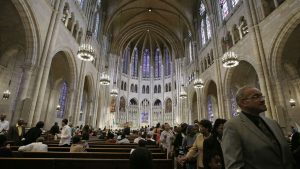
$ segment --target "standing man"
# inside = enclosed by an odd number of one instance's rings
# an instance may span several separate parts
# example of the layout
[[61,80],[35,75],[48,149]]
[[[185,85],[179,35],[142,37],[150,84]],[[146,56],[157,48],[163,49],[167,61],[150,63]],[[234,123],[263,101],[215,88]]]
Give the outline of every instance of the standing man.
[[6,119],[5,121],[6,115],[2,114],[0,116],[0,134],[6,134],[6,133],[9,129],[9,123]]
[[23,141],[25,140],[24,135],[25,137],[25,132],[24,121],[21,119],[20,118],[15,126],[11,126],[8,131],[7,136],[9,141],[14,141],[14,145],[19,146],[23,145]]
[[277,122],[273,120],[260,116],[261,113],[267,110],[265,103],[265,98],[259,89],[252,87],[244,87],[239,89],[236,95],[236,101],[242,111],[241,111],[240,115],[232,119],[225,123],[222,144],[225,166],[226,169],[294,169],[294,161],[287,142]]
[[68,124],[68,120],[67,119],[63,119],[62,122],[62,130],[60,136],[59,135],[60,139],[59,146],[70,146],[71,138],[72,138],[71,133],[71,128],[66,124]]

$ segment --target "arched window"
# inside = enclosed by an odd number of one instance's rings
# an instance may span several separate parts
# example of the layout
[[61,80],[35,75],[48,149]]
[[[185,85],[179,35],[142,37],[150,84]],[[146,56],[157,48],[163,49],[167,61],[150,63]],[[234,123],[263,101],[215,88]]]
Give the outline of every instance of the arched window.
[[150,51],[149,49],[145,49],[143,55],[143,66],[142,70],[143,68],[142,72],[143,78],[149,78],[150,76]]
[[138,75],[138,49],[136,48],[134,48],[132,62],[132,75],[133,77],[137,77]]
[[211,97],[209,94],[207,102],[208,106],[207,104],[208,108],[208,119],[211,121],[213,121],[214,116],[213,111],[213,110],[212,95]]
[[161,85],[158,85],[158,93],[161,93]]
[[168,92],[168,84],[165,84],[165,92]]
[[165,76],[169,76],[171,73],[171,63],[169,53],[166,47],[164,50],[165,58],[166,62],[164,63],[166,64],[165,67]]
[[122,71],[124,74],[128,74],[128,69],[129,61],[129,57],[130,49],[129,48],[125,48],[123,55],[123,71]]
[[203,46],[211,39],[211,27],[210,20],[208,14],[206,10],[206,8],[203,2],[201,1],[199,9],[200,27],[199,25],[200,32],[199,30],[202,47]]
[[154,93],[157,93],[157,85],[155,85],[154,88]]
[[130,92],[134,92],[134,85],[132,84],[131,83]]
[[159,78],[161,75],[161,69],[162,59],[159,48],[157,48],[155,52],[155,67],[154,76],[155,78]]
[[229,14],[231,10],[232,11],[235,6],[237,5],[240,0],[219,0],[220,12],[220,14],[223,21]]
[[147,86],[146,89],[146,93],[149,94],[149,86]]
[[127,86],[125,81],[124,83],[124,91],[128,90],[127,89]]
[[221,16],[223,20],[228,16],[229,12],[227,0],[219,0],[219,4],[221,13]]
[[66,105],[67,95],[68,87],[66,81],[64,81],[62,86],[60,90],[60,94],[59,101],[60,109],[57,113],[57,118],[63,118],[64,116],[65,109]]
[[143,84],[142,89],[142,93],[145,93],[145,86]]
[[233,7],[235,7],[238,2],[240,1],[238,0],[231,0],[232,6]]
[[95,16],[95,17],[94,31],[93,32],[95,37],[98,39],[98,35],[100,28],[100,24],[99,26],[100,22],[100,15],[98,11]]
[[135,88],[135,92],[137,93],[138,92],[138,88],[136,83]]

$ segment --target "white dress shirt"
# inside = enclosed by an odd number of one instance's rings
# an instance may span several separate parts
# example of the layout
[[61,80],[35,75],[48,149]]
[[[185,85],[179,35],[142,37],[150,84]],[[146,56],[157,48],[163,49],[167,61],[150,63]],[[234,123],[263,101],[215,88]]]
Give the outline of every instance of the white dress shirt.
[[47,145],[42,143],[43,142],[36,142],[29,144],[25,146],[20,146],[18,150],[18,151],[27,152],[48,152],[48,147]]
[[61,133],[59,137],[61,138],[59,144],[60,145],[66,145],[64,144],[70,145],[71,139],[72,137],[71,132],[72,134],[71,128],[67,125],[65,125],[62,129]]
[[7,120],[1,121],[0,119],[0,133],[4,132],[3,131],[3,130],[8,131],[9,127],[9,122]]

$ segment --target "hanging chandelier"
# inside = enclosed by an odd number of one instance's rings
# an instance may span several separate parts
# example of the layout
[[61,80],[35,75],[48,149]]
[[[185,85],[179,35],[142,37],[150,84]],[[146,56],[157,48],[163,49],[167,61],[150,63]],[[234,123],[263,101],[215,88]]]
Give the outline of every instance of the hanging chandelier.
[[289,101],[291,107],[294,108],[296,105],[296,101],[295,100],[291,98]]
[[111,96],[113,97],[117,97],[118,95],[118,90],[116,89],[112,89],[110,93]]
[[3,92],[3,97],[1,97],[5,100],[9,99],[11,93],[8,89]]
[[103,85],[109,85],[110,84],[110,80],[108,75],[104,72],[103,72],[100,77],[100,84]]
[[223,67],[229,68],[237,66],[239,63],[238,56],[233,52],[229,51],[225,53],[224,54],[222,57],[222,61]]
[[56,111],[60,111],[61,107],[59,104],[56,106]]
[[183,99],[187,98],[187,94],[184,89],[183,84],[181,87],[181,91],[179,95],[179,98]]
[[198,78],[194,80],[194,88],[198,89],[199,88],[203,88],[204,87],[204,83],[203,83],[202,79],[198,79]]
[[81,44],[77,53],[77,57],[81,60],[86,61],[93,61],[95,57],[95,51],[92,46],[90,42],[91,42],[91,39],[92,35],[91,31],[87,31],[86,36],[85,42]]

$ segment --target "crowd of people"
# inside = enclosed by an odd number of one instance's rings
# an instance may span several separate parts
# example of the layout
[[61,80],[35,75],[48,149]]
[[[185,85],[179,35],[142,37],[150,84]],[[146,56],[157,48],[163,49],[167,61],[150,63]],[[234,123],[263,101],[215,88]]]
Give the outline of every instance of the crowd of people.
[[[130,159],[139,162],[146,159],[152,159],[151,152],[147,149],[145,145],[157,145],[163,148],[167,154],[167,158],[174,159],[178,164],[175,168],[194,169],[262,169],[295,169],[300,166],[300,134],[294,127],[290,144],[276,121],[267,118],[260,115],[262,112],[266,111],[265,98],[259,89],[252,87],[243,87],[236,93],[236,101],[241,110],[238,116],[228,120],[219,118],[212,122],[206,119],[195,120],[193,124],[189,124],[183,123],[178,126],[171,127],[168,123],[158,124],[155,126],[144,126],[139,129],[131,130],[128,125],[123,129],[114,130],[105,128],[94,131],[90,126],[76,127],[68,126],[68,119],[63,119],[61,123],[61,129],[56,122],[51,128],[49,133],[59,140],[59,146],[70,146],[70,152],[85,152],[88,147],[87,140],[93,135],[105,140],[105,144],[127,144],[131,143],[140,145],[137,148],[132,150]],[[1,114],[0,129],[0,156],[10,156],[9,146],[6,145],[6,141],[13,141],[12,144],[19,146],[19,151],[47,151],[48,147],[44,144],[43,131],[44,123],[41,121],[34,127],[25,132],[24,121],[20,119],[16,125],[9,126],[9,122],[5,120],[5,116]],[[130,162],[132,168],[141,168],[140,164]],[[149,164],[145,163],[148,167],[152,167],[151,162]]]

